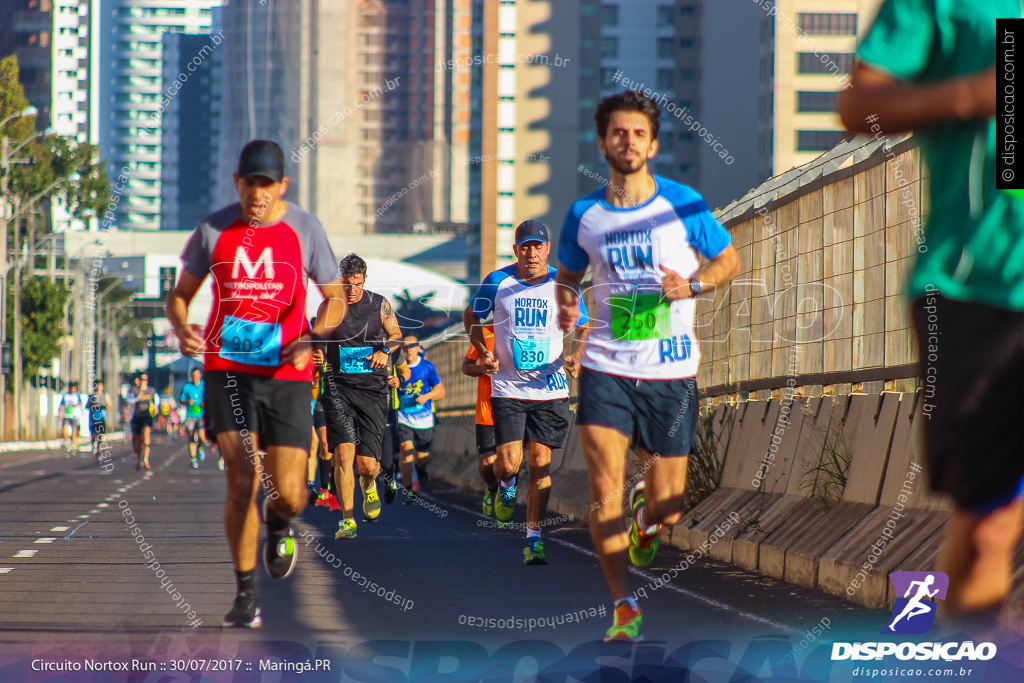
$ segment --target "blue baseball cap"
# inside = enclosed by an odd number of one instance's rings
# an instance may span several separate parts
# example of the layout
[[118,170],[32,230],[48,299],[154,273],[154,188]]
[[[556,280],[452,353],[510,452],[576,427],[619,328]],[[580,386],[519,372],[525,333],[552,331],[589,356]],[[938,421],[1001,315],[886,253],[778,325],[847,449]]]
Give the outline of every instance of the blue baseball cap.
[[533,219],[529,219],[519,224],[516,229],[515,234],[515,245],[519,246],[527,242],[539,242],[546,243],[550,242],[549,235],[549,230],[547,226],[541,222]]

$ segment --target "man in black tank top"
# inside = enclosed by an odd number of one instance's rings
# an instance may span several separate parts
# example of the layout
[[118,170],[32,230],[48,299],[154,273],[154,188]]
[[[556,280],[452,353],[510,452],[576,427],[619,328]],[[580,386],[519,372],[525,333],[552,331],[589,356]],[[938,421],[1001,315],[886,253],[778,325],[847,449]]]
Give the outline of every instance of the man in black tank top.
[[363,494],[363,512],[368,520],[376,519],[380,513],[380,501],[375,482],[380,469],[381,439],[386,422],[389,395],[388,368],[390,353],[401,346],[401,333],[393,310],[386,298],[363,288],[366,277],[366,262],[355,254],[350,254],[341,261],[340,266],[349,309],[343,323],[336,328],[316,358],[323,358],[324,393],[321,399],[326,419],[328,447],[333,455],[335,478],[343,514],[335,538],[355,538],[356,524],[352,514],[354,502],[354,464],[358,467],[360,484]]

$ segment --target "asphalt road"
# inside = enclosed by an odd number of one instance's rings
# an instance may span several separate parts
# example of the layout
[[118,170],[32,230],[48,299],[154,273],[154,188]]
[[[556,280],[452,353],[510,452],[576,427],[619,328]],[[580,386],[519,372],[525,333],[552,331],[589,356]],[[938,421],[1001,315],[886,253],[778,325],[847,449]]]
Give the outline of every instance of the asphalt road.
[[337,541],[332,537],[340,515],[310,506],[298,520],[300,562],[293,577],[279,582],[258,571],[265,626],[260,630],[223,629],[219,624],[234,598],[234,578],[221,522],[225,477],[208,458],[197,471],[189,468],[184,442],[158,438],[152,456],[153,472],[137,474],[125,444],[117,443],[104,469],[88,453],[69,458],[56,452],[0,454],[0,681],[563,681],[714,681],[863,680],[852,672],[858,662],[831,662],[831,641],[877,640],[888,615],[713,561],[697,562],[665,585],[656,577],[683,561],[684,553],[665,547],[650,571],[635,572],[633,587],[644,591],[645,643],[603,645],[600,640],[611,619],[611,603],[586,531],[577,523],[556,520],[544,529],[549,565],[522,566],[523,531],[494,530],[478,511],[478,497],[436,480],[420,505],[388,504],[376,524],[360,522],[357,539]]

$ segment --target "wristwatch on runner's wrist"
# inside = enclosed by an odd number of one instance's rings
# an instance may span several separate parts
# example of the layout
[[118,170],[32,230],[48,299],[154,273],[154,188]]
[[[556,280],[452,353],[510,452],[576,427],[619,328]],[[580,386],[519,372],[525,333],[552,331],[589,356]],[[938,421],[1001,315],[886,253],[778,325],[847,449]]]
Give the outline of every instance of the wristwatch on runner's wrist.
[[692,297],[696,297],[703,291],[705,287],[705,283],[695,279],[691,279],[689,282],[690,291]]

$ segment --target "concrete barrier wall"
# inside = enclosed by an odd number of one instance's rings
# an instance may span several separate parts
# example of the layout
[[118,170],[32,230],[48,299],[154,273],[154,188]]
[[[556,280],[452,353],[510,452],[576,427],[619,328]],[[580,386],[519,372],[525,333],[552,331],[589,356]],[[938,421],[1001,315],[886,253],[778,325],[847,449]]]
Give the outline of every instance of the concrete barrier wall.
[[[713,423],[721,430],[725,458],[721,486],[685,514],[683,521],[666,534],[666,541],[686,550],[705,545],[717,528],[735,512],[742,521],[707,549],[710,556],[781,579],[821,590],[874,608],[893,604],[888,572],[899,570],[921,570],[933,567],[942,529],[951,508],[949,499],[929,493],[919,442],[922,416],[917,394],[887,394],[837,397],[780,399],[717,406]],[[472,415],[440,417],[435,450],[438,456],[431,472],[462,487],[484,492],[479,474]],[[590,507],[586,466],[576,430],[571,428],[567,447],[553,453],[551,513],[585,520]],[[634,457],[631,472],[638,468]]]

